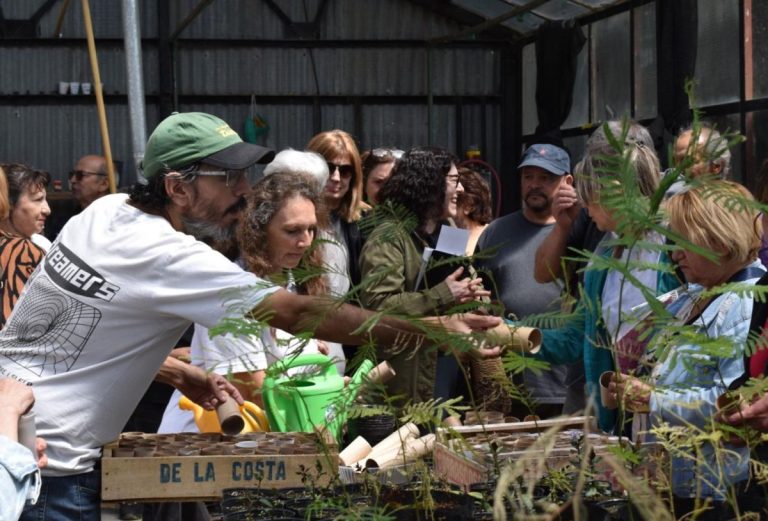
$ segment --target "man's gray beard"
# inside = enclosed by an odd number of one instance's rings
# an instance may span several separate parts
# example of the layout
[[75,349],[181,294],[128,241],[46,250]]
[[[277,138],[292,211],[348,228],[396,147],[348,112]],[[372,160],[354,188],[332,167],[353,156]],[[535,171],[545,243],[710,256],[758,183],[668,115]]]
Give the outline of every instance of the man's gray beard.
[[235,225],[228,227],[222,227],[214,223],[186,218],[182,217],[182,223],[184,232],[194,237],[201,242],[210,243],[227,241],[233,238],[235,234]]
[[542,216],[547,215],[551,213],[551,201],[548,197],[544,196],[545,203],[537,205],[531,205],[528,200],[530,197],[530,195],[525,197],[524,201],[526,208],[534,214]]

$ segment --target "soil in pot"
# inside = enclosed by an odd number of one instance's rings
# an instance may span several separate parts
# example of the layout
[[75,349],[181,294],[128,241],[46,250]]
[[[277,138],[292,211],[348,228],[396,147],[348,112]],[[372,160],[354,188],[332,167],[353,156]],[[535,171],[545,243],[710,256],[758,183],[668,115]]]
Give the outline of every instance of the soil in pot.
[[387,489],[382,491],[382,502],[394,510],[394,515],[398,521],[405,521],[433,519],[437,521],[461,521],[472,518],[473,508],[473,500],[469,495],[437,490],[430,490],[432,505],[427,502],[414,490],[402,489]]

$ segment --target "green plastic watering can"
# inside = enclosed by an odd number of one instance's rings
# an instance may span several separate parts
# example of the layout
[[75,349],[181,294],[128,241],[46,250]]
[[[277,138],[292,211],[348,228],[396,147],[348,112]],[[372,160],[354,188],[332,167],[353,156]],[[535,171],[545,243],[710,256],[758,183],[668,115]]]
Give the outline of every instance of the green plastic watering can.
[[[348,407],[356,397],[365,377],[373,369],[373,362],[369,360],[364,361],[354,374],[348,386],[344,386],[344,379],[339,375],[335,365],[329,357],[321,354],[304,354],[275,363],[268,371],[273,375],[265,378],[262,389],[262,397],[269,422],[272,430],[282,432],[313,432],[316,427],[326,427],[336,440],[340,441]],[[319,365],[319,373],[313,374],[289,376],[284,374],[287,370],[308,365]]]

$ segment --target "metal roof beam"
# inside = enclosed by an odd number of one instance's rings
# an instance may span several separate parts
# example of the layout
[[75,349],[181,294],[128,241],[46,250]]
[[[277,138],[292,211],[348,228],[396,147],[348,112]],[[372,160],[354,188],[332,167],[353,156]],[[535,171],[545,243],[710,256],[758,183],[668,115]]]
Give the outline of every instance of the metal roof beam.
[[[452,20],[462,25],[475,25],[480,24],[485,21],[484,17],[444,0],[409,0],[411,3],[416,4],[428,10]],[[517,37],[517,33],[512,29],[502,26],[494,26],[485,31],[486,36],[496,39],[508,39]]]
[[172,42],[176,40],[179,36],[197,17],[204,10],[211,4],[213,0],[201,0],[184,19],[170,36],[170,41]]
[[[503,22],[513,17],[533,10],[548,2],[550,0],[534,0],[524,5],[515,8],[506,13],[473,26],[454,34],[439,37],[428,40],[429,43],[434,44],[443,43],[459,39],[488,30],[489,28],[496,27]],[[511,32],[518,36],[521,34],[510,29]]]

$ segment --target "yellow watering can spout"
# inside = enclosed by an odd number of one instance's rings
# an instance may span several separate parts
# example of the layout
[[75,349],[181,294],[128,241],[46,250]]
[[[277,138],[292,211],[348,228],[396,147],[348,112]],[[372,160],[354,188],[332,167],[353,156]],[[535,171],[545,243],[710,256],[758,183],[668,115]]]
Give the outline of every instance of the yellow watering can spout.
[[[185,396],[181,396],[179,400],[179,408],[183,410],[187,410],[192,412],[197,426],[201,432],[222,432],[221,426],[215,411],[210,411],[206,410]],[[240,407],[240,411],[244,421],[245,425],[241,433],[256,432],[266,432],[270,430],[269,424],[266,416],[263,410],[251,401],[246,401]]]

